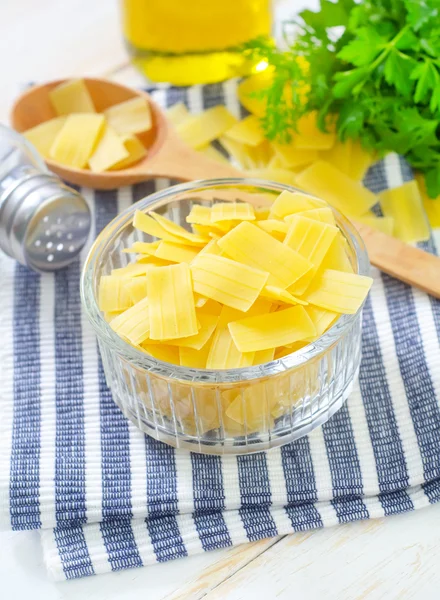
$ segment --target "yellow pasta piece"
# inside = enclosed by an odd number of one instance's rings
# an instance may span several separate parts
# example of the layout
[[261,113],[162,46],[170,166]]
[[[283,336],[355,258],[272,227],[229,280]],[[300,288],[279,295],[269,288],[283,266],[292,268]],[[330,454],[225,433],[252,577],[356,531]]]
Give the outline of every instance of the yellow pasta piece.
[[290,185],[295,185],[296,181],[296,177],[295,173],[286,169],[276,169],[266,167],[268,168],[253,169],[249,169],[245,171],[246,176],[251,178],[267,180],[285,184]]
[[269,68],[263,71],[250,76],[239,84],[237,92],[241,104],[251,113],[259,117],[263,117],[265,113],[265,109],[266,101],[263,97],[259,96],[259,92],[261,92],[269,87],[274,76]]
[[170,242],[162,241],[156,251],[155,256],[175,263],[185,262],[189,263],[197,256],[199,249],[193,246],[186,246],[182,244],[175,244]]
[[394,220],[394,236],[407,243],[413,243],[430,239],[430,230],[424,209],[420,192],[415,180],[411,180],[396,188],[385,190],[380,193],[380,202],[383,213],[385,217],[392,217]]
[[361,181],[364,177],[368,169],[373,163],[375,158],[373,153],[364,149],[359,142],[349,138],[344,141],[337,141],[331,150],[320,152],[321,158],[325,161],[330,163],[339,170],[354,180]]
[[55,110],[57,115],[68,115],[72,113],[95,113],[96,111],[90,94],[86,84],[81,78],[77,80],[71,80],[56,87],[49,92],[49,98],[51,103]]
[[122,311],[132,306],[132,301],[126,286],[126,283],[122,278],[111,275],[104,275],[100,277],[99,292],[99,309],[104,312]]
[[222,306],[219,316],[218,328],[225,328],[231,322],[242,319],[246,317],[260,315],[268,313],[271,309],[272,303],[269,299],[259,297],[247,311],[243,311],[227,306]]
[[289,290],[292,294],[301,296],[307,288],[311,281],[314,274],[321,264],[333,241],[339,232],[337,228],[331,225],[310,219],[306,218],[300,214],[294,216],[290,222],[288,231],[284,243],[300,254],[312,264],[313,268],[295,283]]
[[372,228],[391,236],[393,235],[394,227],[394,217],[379,217],[372,214],[364,216],[357,217],[357,221],[365,224]]
[[151,267],[158,267],[167,266],[173,264],[172,261],[165,260],[148,254],[149,255],[144,255],[140,254],[137,258],[137,263],[148,265]]
[[191,265],[194,291],[202,295],[237,309],[245,311],[249,309],[259,295],[269,276],[267,272],[249,266],[221,256],[206,253],[197,256]]
[[234,342],[238,349],[242,352],[252,352],[274,348],[309,338],[317,333],[312,321],[303,307],[299,305],[265,315],[250,317],[230,323],[228,327]]
[[293,343],[292,345],[286,346],[282,346],[280,347],[275,350],[274,359],[277,360],[289,355],[296,351],[297,348],[295,348]]
[[349,273],[353,273],[353,267],[351,262],[347,253],[348,249],[347,242],[340,231],[335,238],[321,264],[321,270],[329,269],[342,271]]
[[228,164],[229,162],[227,157],[211,144],[200,147],[197,151],[207,157],[218,162]]
[[294,305],[299,304],[303,305],[307,305],[308,303],[302,299],[298,298],[293,295],[288,291],[278,287],[266,285],[263,289],[261,293],[261,297],[269,299],[277,303],[281,303]]
[[218,222],[236,220],[244,221],[255,220],[255,213],[252,205],[244,202],[220,202],[213,205],[211,212],[211,222],[215,224]]
[[243,222],[217,241],[220,248],[233,259],[253,267],[269,272],[268,284],[284,288],[288,287],[313,267],[311,263],[289,247],[275,239],[270,235],[256,226],[248,222]]
[[[202,297],[195,293],[195,297],[199,298],[203,298],[204,302],[198,308],[197,314],[203,314],[203,313],[216,316],[219,316],[222,310],[223,306],[218,302],[214,300],[207,298]],[[197,307],[197,301],[196,304]]]
[[196,204],[196,205],[192,206],[191,210],[189,214],[186,218],[186,222],[192,224],[197,224],[211,226],[211,207]]
[[191,116],[185,104],[181,102],[175,104],[166,110],[166,115],[168,120],[175,126],[176,126],[182,123]]
[[[150,212],[151,215],[163,229],[174,237],[179,241],[174,243],[184,243],[188,245],[203,246],[207,243],[208,240],[200,236],[190,232],[185,229],[181,226],[166,218],[154,212]],[[174,241],[172,240],[166,240],[169,241]]]
[[323,309],[312,305],[308,305],[305,310],[311,319],[315,327],[316,331],[316,336],[309,339],[309,341],[313,341],[314,339],[318,338],[326,332],[335,322],[340,316],[340,314],[336,312]]
[[140,344],[149,337],[150,329],[150,319],[149,317],[148,298],[144,298],[136,304],[112,320],[111,326],[114,331],[125,338],[134,345],[138,345]]
[[226,369],[247,367],[252,366],[255,354],[254,352],[242,353],[238,350],[232,338],[228,328],[220,328],[215,331],[206,364],[206,368],[211,369]]
[[270,210],[269,218],[281,220],[290,215],[307,210],[324,207],[328,207],[327,203],[323,201],[305,194],[297,192],[290,192],[285,190],[275,200]]
[[26,139],[31,143],[32,143],[39,153],[45,158],[50,158],[50,149],[56,137],[66,121],[66,116],[60,116],[44,122],[30,129],[26,130],[23,134]]
[[179,348],[172,346],[164,344],[154,344],[148,343],[148,340],[142,344],[141,343],[141,348],[148,354],[161,361],[173,364],[179,364]]
[[95,114],[87,114],[70,114],[61,128],[52,145],[49,154],[51,158],[65,165],[73,167],[82,168],[86,167],[89,159],[93,153],[104,130],[105,123],[103,115]]
[[255,215],[257,221],[268,220],[270,212],[270,208],[264,207],[255,207],[254,210]]
[[244,168],[252,168],[253,162],[249,156],[248,147],[225,136],[221,136],[218,140],[221,146],[225,149],[228,154],[239,167]]
[[249,115],[235,124],[225,132],[225,136],[238,142],[251,146],[256,146],[265,140],[264,134],[261,128],[259,119],[253,115]]
[[297,175],[296,180],[297,185],[306,191],[322,198],[338,210],[347,215],[358,216],[365,214],[377,201],[377,197],[359,182],[352,179],[329,163],[319,160]]
[[152,120],[151,111],[148,102],[143,97],[136,97],[112,106],[105,110],[104,114],[109,125],[120,135],[131,135],[145,132],[151,129],[152,125]]
[[140,276],[138,277],[134,277],[129,279],[126,283],[128,294],[129,294],[133,304],[136,304],[147,296],[147,281],[146,276]]
[[203,248],[200,250],[199,254],[208,254],[221,255],[223,254],[216,241],[216,239],[213,239]]
[[182,238],[172,234],[168,231],[156,220],[142,212],[143,211],[136,210],[133,220],[133,227],[154,237],[160,238],[163,240],[179,244],[183,243]]
[[329,123],[328,126],[329,132],[327,133],[320,130],[317,124],[317,111],[311,111],[302,116],[297,123],[297,131],[292,136],[292,143],[295,148],[300,149],[306,149],[327,150],[333,147],[336,140],[335,129],[333,124]]
[[272,148],[270,143],[266,140],[255,146],[246,146],[246,151],[250,161],[250,165],[252,169],[258,169],[267,168],[269,163],[273,156],[274,152]]
[[351,151],[349,172],[347,173],[352,179],[359,180],[363,179],[371,165],[375,162],[376,158],[374,152],[364,149],[361,145],[359,141],[353,141]]
[[269,219],[265,220],[260,220],[255,224],[278,240],[282,242],[286,235],[288,228],[288,224],[284,222],[277,219]]
[[128,156],[115,164],[109,170],[115,170],[125,168],[137,162],[146,156],[147,152],[145,147],[140,140],[136,136],[132,135],[124,135],[119,137],[128,154]]
[[415,177],[417,182],[422,199],[423,204],[427,217],[432,228],[440,228],[440,196],[434,199],[429,196],[427,192],[424,177],[421,173],[417,173]]
[[138,242],[134,242],[132,246],[123,250],[124,253],[129,253],[144,254],[154,256],[161,242],[160,241],[150,242],[151,243],[142,242],[136,241]]
[[304,167],[318,159],[318,151],[314,149],[297,149],[291,143],[287,144],[283,144],[275,142],[271,142],[275,152],[275,156],[279,159],[280,163],[279,164],[284,168],[293,168]]
[[[317,208],[304,211],[301,211],[301,216],[324,223],[327,223],[334,226],[336,225],[334,214],[330,207],[323,207],[321,208]],[[285,217],[285,220],[288,224],[294,217],[294,215],[289,215]]]
[[174,265],[150,269],[147,273],[147,286],[149,302],[149,307],[151,334],[151,339],[165,340],[192,336],[198,333],[197,320],[189,266],[185,262]]
[[326,269],[317,276],[303,298],[311,304],[333,312],[352,314],[356,313],[363,303],[371,287],[373,280],[369,277],[334,270]]
[[199,368],[203,369],[206,368],[207,359],[209,354],[210,348],[210,344],[208,343],[200,350],[195,350],[191,348],[182,347],[178,347],[179,353],[179,362],[181,366],[193,368]]
[[270,362],[274,359],[275,352],[275,348],[272,348],[268,349],[255,352],[254,360],[253,364],[254,366]]
[[221,136],[238,121],[223,105],[218,105],[203,112],[197,115],[193,115],[176,126],[176,129],[180,138],[191,147],[196,149],[202,147]]
[[101,172],[107,170],[119,162],[129,157],[129,154],[124,145],[121,139],[111,127],[107,126],[88,162],[90,169],[95,172]]
[[219,237],[231,229],[233,225],[232,221],[219,221],[214,224],[211,221],[211,207],[207,207],[200,205],[196,205],[191,208],[190,214],[186,217],[186,221],[191,224],[195,231],[201,236],[206,238],[212,235]]
[[111,275],[117,277],[135,277],[142,276],[146,275],[147,271],[152,268],[152,264],[136,263],[131,263],[125,267],[118,268],[112,270]]
[[325,161],[331,164],[339,170],[350,177],[351,177],[350,170],[352,149],[353,141],[349,137],[346,141],[337,140],[331,149],[319,152],[320,158]]
[[213,334],[219,320],[219,316],[203,312],[198,312],[198,319],[200,323],[200,329],[197,334],[187,337],[174,340],[168,340],[167,344],[177,346],[190,348],[196,350],[201,350],[209,340]]
[[104,315],[105,320],[109,323],[116,317],[122,313],[124,311],[112,311],[108,312],[105,312]]
[[202,308],[208,301],[208,299],[196,293],[194,293],[194,299],[196,308]]

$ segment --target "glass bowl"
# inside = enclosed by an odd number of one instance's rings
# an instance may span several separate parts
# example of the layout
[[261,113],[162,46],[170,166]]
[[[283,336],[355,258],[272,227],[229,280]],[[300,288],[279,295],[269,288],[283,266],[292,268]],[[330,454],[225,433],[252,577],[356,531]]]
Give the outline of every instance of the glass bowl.
[[[135,241],[153,241],[151,237],[134,230],[132,221],[135,210],[153,210],[187,228],[185,219],[194,204],[210,205],[224,199],[248,201],[267,206],[284,190],[300,191],[282,184],[250,179],[223,179],[202,181],[174,186],[151,195],[133,205],[117,217],[102,231],[89,252],[82,274],[81,293],[84,309],[97,334],[106,380],[115,401],[126,416],[145,433],[172,446],[209,454],[241,454],[265,450],[288,443],[303,436],[324,423],[341,407],[351,391],[360,365],[362,308],[355,315],[342,315],[331,328],[316,341],[286,356],[258,366],[224,370],[199,369],[183,367],[158,360],[135,348],[118,336],[104,319],[98,307],[98,286],[101,275],[110,274],[112,269],[125,266],[135,258],[121,251]],[[369,262],[363,242],[352,224],[335,210],[336,223],[347,240],[347,252],[355,272],[364,275],[368,274]],[[234,402],[234,419],[229,416],[228,409]]]

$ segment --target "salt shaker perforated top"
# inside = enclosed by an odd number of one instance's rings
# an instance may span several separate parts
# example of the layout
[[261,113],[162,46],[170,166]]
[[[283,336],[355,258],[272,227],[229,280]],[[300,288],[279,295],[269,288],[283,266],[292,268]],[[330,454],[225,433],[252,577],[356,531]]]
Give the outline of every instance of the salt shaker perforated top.
[[75,190],[63,184],[59,178],[49,171],[33,146],[20,134],[0,124],[0,248],[7,254],[27,266],[37,271],[53,271],[64,267],[74,260],[85,244],[89,235],[91,220],[89,207],[83,197]]

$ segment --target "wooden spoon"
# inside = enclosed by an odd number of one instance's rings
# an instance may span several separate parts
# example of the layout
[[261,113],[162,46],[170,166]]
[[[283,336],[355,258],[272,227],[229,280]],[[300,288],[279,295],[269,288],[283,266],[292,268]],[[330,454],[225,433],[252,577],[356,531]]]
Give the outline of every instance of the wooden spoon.
[[[115,104],[140,96],[150,104],[153,120],[153,128],[139,137],[148,149],[148,155],[133,166],[119,170],[96,173],[89,170],[68,167],[52,160],[46,160],[47,167],[66,181],[81,186],[99,189],[112,189],[133,184],[153,178],[162,177],[187,181],[198,179],[214,178],[243,177],[242,173],[231,165],[221,163],[204,156],[189,147],[181,141],[161,110],[146,92],[136,90],[102,79],[84,78],[97,111],[100,112]],[[59,80],[30,88],[19,97],[12,108],[11,121],[13,127],[17,132],[22,132],[56,116],[49,98],[49,91],[68,80]]]
[[[179,138],[163,113],[147,93],[129,88],[106,80],[87,78],[85,80],[98,112],[116,104],[137,96],[143,97],[150,105],[153,117],[153,128],[140,137],[148,151],[148,155],[133,166],[122,170],[97,173],[88,170],[69,168],[51,160],[46,161],[49,168],[66,181],[82,186],[101,189],[111,189],[136,183],[149,179],[159,177],[188,181],[197,179],[243,177],[243,173],[231,166],[209,159],[184,144]],[[362,224],[356,225],[365,242],[371,263],[388,274],[435,296],[440,299],[440,259]],[[56,116],[49,100],[49,91],[66,80],[59,80],[29,89],[18,99],[13,107],[11,117],[12,125],[17,131],[22,132],[47,120]]]

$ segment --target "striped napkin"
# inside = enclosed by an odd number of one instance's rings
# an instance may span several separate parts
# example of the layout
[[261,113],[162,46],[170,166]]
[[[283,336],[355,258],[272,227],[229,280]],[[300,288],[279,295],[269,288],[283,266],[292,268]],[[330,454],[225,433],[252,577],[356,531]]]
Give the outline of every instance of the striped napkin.
[[[359,379],[348,402],[330,421],[307,437],[270,452],[238,457],[204,456],[174,449],[145,436],[126,420],[114,403],[106,386],[93,331],[80,310],[79,278],[86,252],[67,270],[41,276],[25,269],[2,254],[0,258],[0,527],[18,530],[40,529],[45,560],[51,577],[60,580],[140,566],[267,537],[422,508],[440,499],[440,302],[373,269],[374,284],[364,312],[362,362]],[[170,183],[160,180],[112,192],[82,190],[93,210],[94,236],[127,205]],[[165,106],[183,99],[193,111],[222,102],[239,115],[234,82],[221,85],[183,89],[165,88],[152,91],[157,101]],[[394,186],[412,177],[408,167],[394,155],[369,170],[366,183],[375,191]],[[426,250],[435,251],[435,239],[426,244]]]

